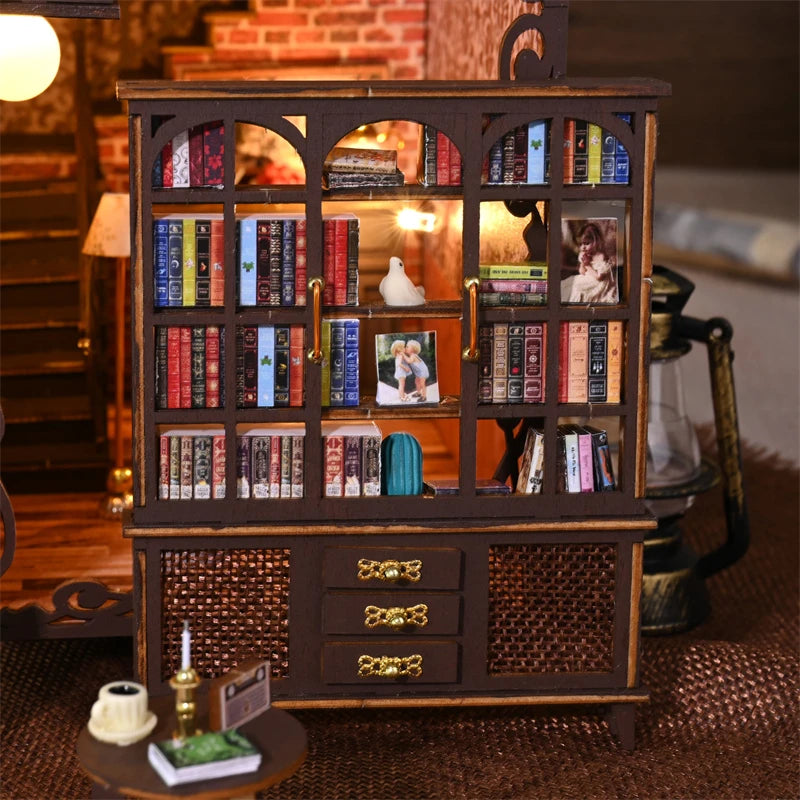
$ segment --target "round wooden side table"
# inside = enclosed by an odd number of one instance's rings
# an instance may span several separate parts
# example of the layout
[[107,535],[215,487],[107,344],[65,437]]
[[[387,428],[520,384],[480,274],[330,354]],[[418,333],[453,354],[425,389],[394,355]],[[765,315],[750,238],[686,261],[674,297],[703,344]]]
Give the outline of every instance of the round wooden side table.
[[[170,738],[174,727],[174,700],[172,696],[150,697],[150,708],[159,718],[152,734],[139,742],[123,747],[98,741],[89,732],[86,726],[80,732],[77,742],[77,754],[82,768],[93,780],[92,798],[107,800],[130,797],[163,800],[190,797],[197,800],[221,800],[225,798],[245,798],[292,775],[301,765],[307,756],[307,736],[304,728],[292,715],[273,707],[239,728],[263,753],[259,770],[245,774],[183,784],[168,787],[148,762],[147,749],[150,742]],[[200,722],[204,722],[201,703]]]

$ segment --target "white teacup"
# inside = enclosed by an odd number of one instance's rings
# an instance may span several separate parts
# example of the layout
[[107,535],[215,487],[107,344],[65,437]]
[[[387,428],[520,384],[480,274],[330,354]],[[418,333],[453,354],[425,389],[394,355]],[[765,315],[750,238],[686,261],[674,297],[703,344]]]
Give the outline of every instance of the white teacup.
[[148,709],[148,691],[143,685],[130,681],[114,681],[101,687],[98,694],[98,699],[92,706],[89,725],[90,732],[99,739],[124,744],[131,743],[141,738],[152,730],[155,721],[154,716]]

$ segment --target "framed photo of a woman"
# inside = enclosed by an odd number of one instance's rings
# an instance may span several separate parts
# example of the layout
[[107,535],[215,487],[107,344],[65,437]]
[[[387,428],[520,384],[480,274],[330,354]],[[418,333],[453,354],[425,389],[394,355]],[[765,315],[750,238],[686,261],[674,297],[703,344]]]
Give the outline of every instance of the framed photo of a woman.
[[561,283],[561,304],[614,305],[620,302],[620,284],[624,260],[625,224],[624,204],[564,203],[561,222],[562,244]]

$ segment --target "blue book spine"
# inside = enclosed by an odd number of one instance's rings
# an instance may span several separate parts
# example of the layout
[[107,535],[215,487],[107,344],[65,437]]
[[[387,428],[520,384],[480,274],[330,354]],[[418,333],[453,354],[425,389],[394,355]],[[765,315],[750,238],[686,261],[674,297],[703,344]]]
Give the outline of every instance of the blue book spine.
[[273,407],[275,403],[275,336],[274,325],[263,325],[258,327],[258,346],[257,387],[258,391],[256,404],[260,407]]
[[168,252],[169,256],[168,271],[168,306],[175,307],[183,305],[183,223],[181,219],[175,219],[168,222]]
[[344,378],[344,406],[358,406],[360,397],[359,384],[359,320],[344,320],[345,355]]
[[[618,141],[616,142],[614,183],[621,184],[629,184],[629,155],[626,149],[622,143]],[[617,113],[616,116],[625,122],[630,126],[632,116],[628,113]]]
[[240,294],[239,303],[243,306],[256,306],[256,282],[257,278],[256,267],[257,257],[256,240],[256,219],[244,219],[239,222],[238,240],[239,248],[239,286]]
[[545,148],[545,138],[547,133],[545,120],[539,120],[529,123],[528,128],[527,176],[527,184],[543,184],[545,180],[544,158]]
[[163,171],[161,155],[160,152],[158,156],[154,161],[152,175],[152,188],[163,188]]
[[615,136],[604,129],[602,132],[601,145],[601,183],[605,184],[614,183],[615,181],[617,141]]
[[295,302],[295,272],[296,250],[296,220],[283,220],[282,239],[281,280],[281,306],[293,306]]
[[169,263],[169,225],[167,220],[155,220],[153,234],[154,258],[154,307],[165,307],[169,305],[168,283]]
[[330,406],[344,406],[345,371],[345,329],[344,322],[340,320],[332,320],[331,326],[330,371]]

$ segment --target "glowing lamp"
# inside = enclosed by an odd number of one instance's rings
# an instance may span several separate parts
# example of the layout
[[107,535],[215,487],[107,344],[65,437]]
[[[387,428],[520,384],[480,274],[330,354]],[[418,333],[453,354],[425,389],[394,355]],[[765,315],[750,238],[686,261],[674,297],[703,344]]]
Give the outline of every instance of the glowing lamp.
[[57,73],[60,61],[60,47],[58,37],[49,22],[41,16],[1,14],[0,19],[0,99],[8,101],[24,101],[39,95],[51,84]]
[[396,220],[399,227],[405,230],[413,230],[425,232],[432,232],[434,229],[436,218],[434,213],[426,212],[422,212],[409,208],[405,208],[398,212]]

